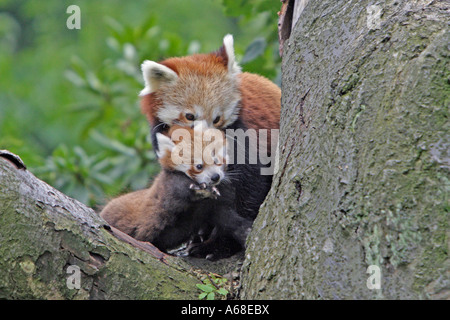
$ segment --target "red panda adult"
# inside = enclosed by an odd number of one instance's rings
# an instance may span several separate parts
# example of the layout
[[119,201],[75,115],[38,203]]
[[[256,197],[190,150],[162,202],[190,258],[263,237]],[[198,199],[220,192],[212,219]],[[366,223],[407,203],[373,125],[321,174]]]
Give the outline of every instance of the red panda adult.
[[[139,240],[151,242],[161,250],[167,252],[194,237],[202,230],[209,230],[208,241],[192,243],[187,249],[187,253],[192,256],[215,259],[222,258],[242,249],[251,226],[251,221],[239,216],[233,207],[234,195],[227,186],[221,183],[225,177],[227,153],[222,131],[216,129],[212,132],[200,130],[196,127],[188,128],[174,125],[169,132],[171,138],[160,133],[156,135],[160,148],[158,154],[162,170],[156,178],[150,188],[129,193],[118,197],[109,202],[99,215],[113,226]],[[204,139],[207,133],[215,139]]]
[[223,45],[218,51],[208,54],[195,54],[190,56],[170,58],[159,63],[146,60],[142,65],[142,70],[145,83],[145,88],[139,93],[142,98],[141,106],[150,123],[154,127],[161,123],[168,125],[179,124],[191,125],[196,120],[204,120],[208,127],[225,129],[229,127],[239,119],[244,129],[279,129],[281,94],[280,88],[264,77],[250,73],[242,72],[235,60],[232,35],[226,35],[223,41]]
[[[141,66],[146,87],[140,92],[142,112],[146,115],[151,127],[153,147],[158,151],[157,132],[165,132],[174,124],[189,126],[193,126],[196,121],[201,121],[208,127],[221,129],[228,133],[228,129],[241,129],[245,131],[249,129],[279,129],[281,89],[264,77],[254,74],[242,72],[235,59],[232,35],[226,35],[223,40],[223,46],[215,52],[207,54],[195,54],[190,56],[170,58],[161,62],[145,61]],[[272,175],[261,175],[260,169],[265,166],[261,162],[240,164],[235,162],[228,167],[229,175],[236,193],[235,206],[240,215],[249,218],[254,219],[271,185]],[[247,147],[245,155],[246,160],[250,155],[250,151]]]

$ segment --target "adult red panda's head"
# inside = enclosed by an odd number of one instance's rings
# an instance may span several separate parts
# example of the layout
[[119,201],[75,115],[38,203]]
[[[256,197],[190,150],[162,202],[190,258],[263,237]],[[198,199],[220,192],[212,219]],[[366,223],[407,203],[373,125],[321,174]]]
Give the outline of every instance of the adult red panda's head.
[[170,170],[183,172],[198,184],[215,185],[219,184],[225,176],[227,160],[227,149],[225,136],[223,131],[216,129],[207,129],[203,128],[202,124],[198,123],[194,128],[176,125],[172,126],[167,136],[161,133],[156,134],[159,146],[158,155],[159,161],[162,167]]
[[176,124],[193,127],[196,121],[202,121],[205,127],[223,129],[237,120],[239,113],[240,92],[238,75],[241,71],[235,60],[232,35],[226,35],[223,40],[223,45],[218,51],[208,54],[196,54],[184,57],[170,58],[159,63],[147,60],[143,62],[142,69],[145,86],[140,93],[142,110],[152,125],[162,122],[170,126]]

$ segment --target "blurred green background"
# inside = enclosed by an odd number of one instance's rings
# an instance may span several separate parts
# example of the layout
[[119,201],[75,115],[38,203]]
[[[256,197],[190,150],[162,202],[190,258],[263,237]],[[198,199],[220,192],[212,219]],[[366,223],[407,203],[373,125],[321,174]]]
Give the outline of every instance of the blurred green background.
[[[279,84],[280,72],[277,37],[277,13],[281,4],[279,0],[153,0],[139,1],[99,0],[70,1],[56,0],[35,1],[31,0],[0,0],[0,149],[7,149],[19,155],[32,173],[63,192],[92,207],[102,205],[110,198],[120,193],[147,187],[151,179],[159,170],[149,139],[149,129],[145,117],[140,113],[138,93],[143,87],[140,71],[140,63],[146,59],[158,61],[169,57],[216,50],[221,46],[223,36],[228,33],[234,34],[236,55],[244,70],[264,75]],[[71,14],[66,12],[68,5],[77,4],[81,11],[81,29],[68,30],[65,23]]]

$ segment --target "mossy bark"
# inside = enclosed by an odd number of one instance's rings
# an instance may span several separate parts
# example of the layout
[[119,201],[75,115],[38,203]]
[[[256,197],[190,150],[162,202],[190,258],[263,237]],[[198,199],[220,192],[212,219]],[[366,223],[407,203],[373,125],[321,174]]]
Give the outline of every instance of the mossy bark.
[[[449,7],[445,1],[353,1],[309,0],[284,47],[282,82],[282,105],[280,143],[280,168],[274,178],[272,188],[255,222],[250,236],[241,278],[241,298],[248,299],[373,299],[450,298],[448,243],[449,227],[448,202],[449,180],[449,131],[448,110],[450,99]],[[381,270],[381,289],[368,289],[368,265],[378,265]]]
[[[75,200],[68,197],[39,180],[21,166],[17,167],[13,163],[0,156],[0,299],[9,299],[196,299],[198,295],[196,284],[201,282],[186,269],[191,268],[180,259],[164,256],[164,263],[159,259],[116,238],[104,226],[105,222],[92,210]],[[76,266],[80,272],[80,285],[78,289],[74,280],[75,272],[70,266]]]

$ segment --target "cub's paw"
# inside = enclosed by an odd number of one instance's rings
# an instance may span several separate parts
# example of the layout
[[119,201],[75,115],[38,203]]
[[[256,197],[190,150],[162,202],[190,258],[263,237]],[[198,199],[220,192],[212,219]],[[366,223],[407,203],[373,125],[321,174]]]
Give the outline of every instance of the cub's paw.
[[207,259],[207,260],[214,261],[216,260],[215,257],[214,253],[211,252],[211,250],[210,246],[206,243],[191,243],[186,247],[189,256],[191,257]]
[[189,188],[189,189],[193,191],[193,196],[194,200],[199,200],[211,198],[216,200],[219,195],[220,197],[220,193],[219,191],[216,187],[212,186],[213,187],[209,187],[204,183],[203,183],[199,185],[192,183]]

